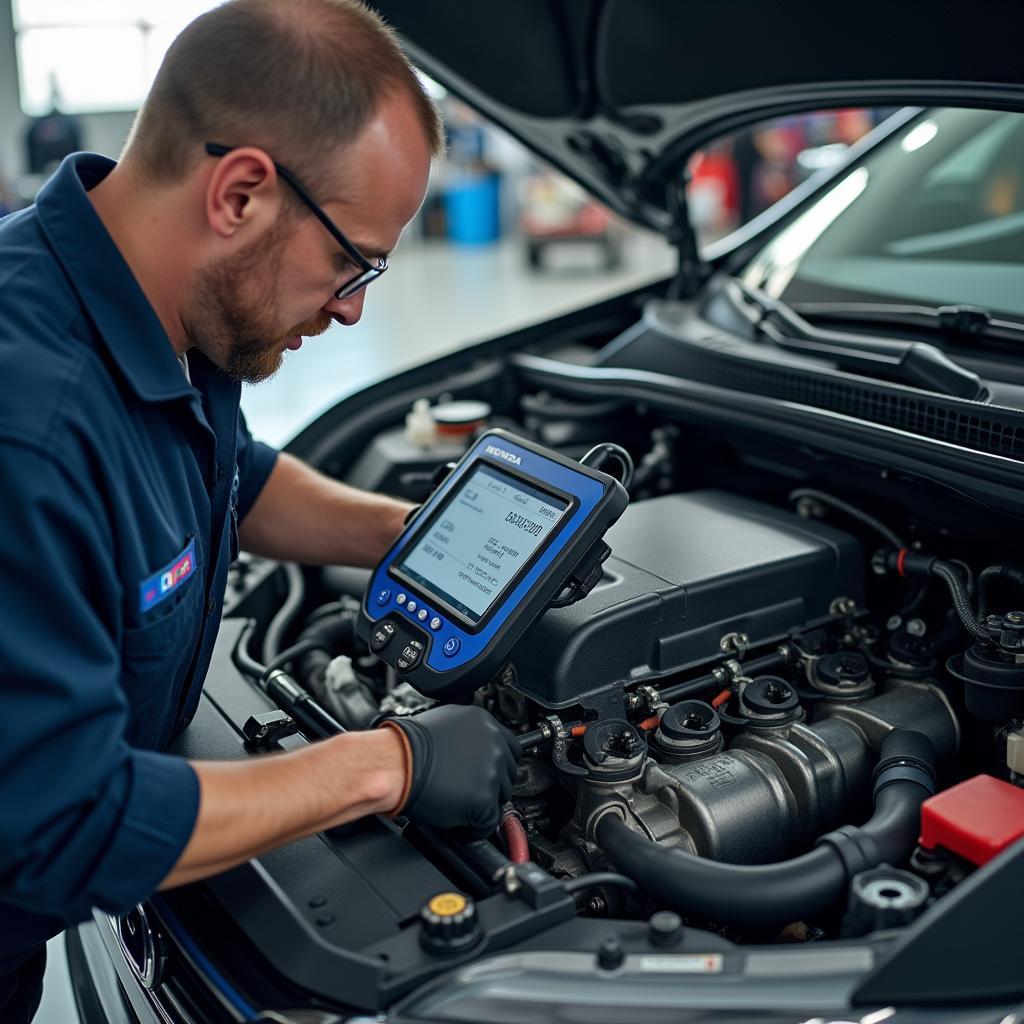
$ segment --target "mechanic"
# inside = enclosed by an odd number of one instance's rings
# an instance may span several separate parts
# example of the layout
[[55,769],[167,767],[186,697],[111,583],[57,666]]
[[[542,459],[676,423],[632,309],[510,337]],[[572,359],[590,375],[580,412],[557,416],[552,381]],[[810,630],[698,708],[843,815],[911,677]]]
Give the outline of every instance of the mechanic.
[[193,21],[169,50],[119,163],[88,153],[68,157],[32,206],[0,224],[0,375],[5,383],[0,419],[0,594],[0,1021],[28,1021],[39,1004],[46,939],[98,909],[119,914],[155,891],[210,876],[283,843],[376,812],[487,834],[510,790],[520,749],[514,738],[478,707],[444,707],[367,732],[336,737],[291,753],[227,763],[191,762],[164,752],[193,718],[216,636],[228,567],[240,546],[263,556],[313,564],[374,565],[400,530],[409,506],[346,487],[251,439],[239,409],[240,383],[266,379],[305,337],[360,320],[366,285],[385,270],[387,255],[423,200],[431,161],[443,147],[438,115],[387,26],[354,0],[233,0]]

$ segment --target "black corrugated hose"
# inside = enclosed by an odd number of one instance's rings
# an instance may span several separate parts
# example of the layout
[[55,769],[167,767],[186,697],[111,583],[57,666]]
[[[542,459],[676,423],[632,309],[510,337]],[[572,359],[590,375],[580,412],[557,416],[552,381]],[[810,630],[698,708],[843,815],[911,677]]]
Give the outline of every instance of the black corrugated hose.
[[719,863],[659,845],[632,830],[616,813],[606,813],[597,824],[596,840],[615,869],[633,879],[657,902],[684,915],[696,915],[719,923],[750,926],[786,923],[818,917],[839,907],[854,875],[883,863],[898,865],[906,861],[918,837],[920,804],[935,791],[935,751],[929,739],[920,733],[896,729],[883,740],[880,762],[875,771],[874,815],[863,827],[843,827],[821,838],[817,847],[806,854],[780,863],[750,866]]
[[965,630],[982,643],[991,643],[991,638],[986,630],[980,626],[971,606],[965,583],[960,573],[952,564],[936,559],[932,559],[929,568],[930,573],[945,582],[950,591],[954,607]]

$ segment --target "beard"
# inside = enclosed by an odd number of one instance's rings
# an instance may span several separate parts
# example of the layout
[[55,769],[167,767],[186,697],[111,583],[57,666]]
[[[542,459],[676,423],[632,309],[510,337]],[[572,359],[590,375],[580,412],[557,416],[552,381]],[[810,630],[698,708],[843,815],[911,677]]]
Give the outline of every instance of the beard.
[[[257,383],[271,378],[282,365],[286,344],[296,335],[311,337],[324,333],[334,319],[324,311],[283,331],[276,313],[278,298],[277,280],[283,261],[284,244],[292,230],[287,223],[279,223],[267,231],[262,239],[248,245],[235,254],[201,270],[197,276],[190,317],[185,329],[192,343],[231,379],[245,383]],[[256,293],[253,299],[243,298],[243,291]]]

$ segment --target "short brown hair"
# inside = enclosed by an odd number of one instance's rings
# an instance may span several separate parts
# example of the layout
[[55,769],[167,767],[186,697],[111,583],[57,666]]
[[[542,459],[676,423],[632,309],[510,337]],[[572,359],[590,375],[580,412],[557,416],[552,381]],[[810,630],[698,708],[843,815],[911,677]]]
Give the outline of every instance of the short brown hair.
[[328,177],[327,161],[368,124],[382,99],[403,92],[411,99],[434,157],[443,150],[443,132],[437,110],[400,47],[395,34],[376,13],[357,0],[229,0],[191,22],[170,46],[149,94],[137,116],[124,155],[148,181],[159,185],[180,181],[202,156],[204,143],[259,146],[307,180],[311,188]]

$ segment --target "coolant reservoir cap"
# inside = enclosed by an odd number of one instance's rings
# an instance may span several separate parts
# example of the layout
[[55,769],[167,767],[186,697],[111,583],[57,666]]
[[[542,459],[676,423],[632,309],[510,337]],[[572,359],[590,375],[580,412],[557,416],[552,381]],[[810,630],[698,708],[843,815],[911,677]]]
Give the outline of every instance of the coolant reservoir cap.
[[486,421],[492,412],[491,406],[486,402],[474,400],[462,400],[440,403],[434,406],[430,410],[438,429],[447,434],[468,433]]
[[421,944],[431,952],[443,955],[454,955],[462,952],[473,946],[480,938],[480,930],[474,902],[469,897],[457,892],[444,892],[433,896],[420,910],[421,934]]

